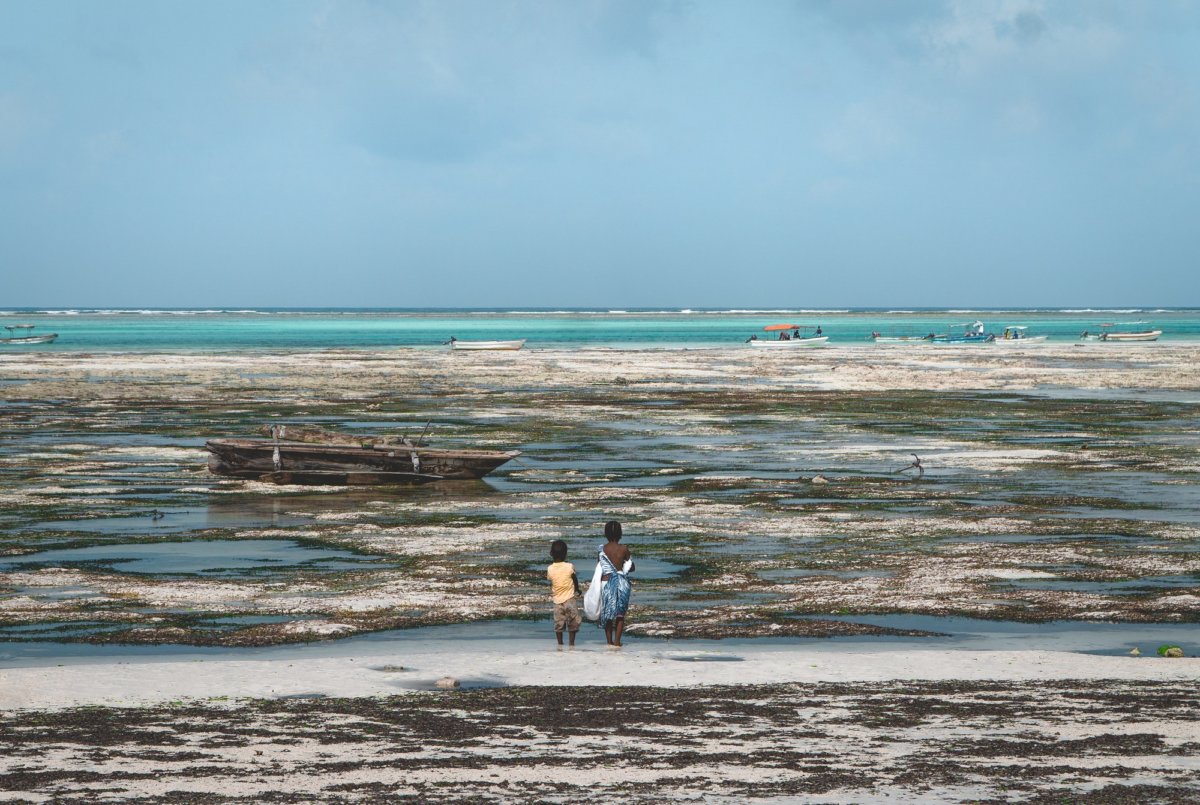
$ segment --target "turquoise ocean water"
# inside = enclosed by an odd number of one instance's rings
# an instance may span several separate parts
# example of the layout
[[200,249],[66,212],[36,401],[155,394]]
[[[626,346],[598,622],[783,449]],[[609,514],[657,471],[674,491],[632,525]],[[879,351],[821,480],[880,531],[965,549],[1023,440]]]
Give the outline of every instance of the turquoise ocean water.
[[33,334],[59,333],[58,341],[48,345],[0,346],[0,355],[19,350],[82,351],[216,351],[270,349],[440,347],[452,335],[462,340],[527,338],[527,348],[591,347],[642,348],[716,347],[738,345],[770,323],[819,324],[832,343],[867,345],[872,331],[893,335],[920,335],[960,330],[968,321],[982,320],[989,331],[998,333],[1007,325],[1027,325],[1031,334],[1042,334],[1057,342],[1075,342],[1083,330],[1096,331],[1101,323],[1114,322],[1129,330],[1162,329],[1162,341],[1200,341],[1200,308],[967,310],[893,310],[871,309],[808,310],[536,310],[264,309],[248,310],[194,310],[0,309],[0,325],[27,323],[36,325]]

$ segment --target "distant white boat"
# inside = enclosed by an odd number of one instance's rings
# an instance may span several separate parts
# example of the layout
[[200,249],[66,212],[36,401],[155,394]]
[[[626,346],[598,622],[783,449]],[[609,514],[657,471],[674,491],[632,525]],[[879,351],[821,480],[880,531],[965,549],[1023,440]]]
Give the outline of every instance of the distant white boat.
[[453,350],[504,350],[513,351],[522,349],[527,339],[509,340],[466,341],[451,338],[450,344]]
[[1138,322],[1110,323],[1100,324],[1101,331],[1093,333],[1085,331],[1080,335],[1081,340],[1090,340],[1110,342],[1150,342],[1155,341],[1162,335],[1163,331],[1159,329],[1135,331],[1121,331],[1110,329],[1119,326],[1144,325],[1148,322],[1140,321]]
[[787,340],[761,339],[750,340],[748,343],[754,347],[775,348],[793,348],[823,346],[828,340],[828,336],[816,336],[812,337],[793,337]]
[[[43,335],[11,335],[7,337],[0,338],[0,345],[40,344],[45,343],[52,343],[58,336],[57,332]],[[30,333],[36,326],[31,324],[17,324],[15,325],[5,325],[5,329],[11,333]]]
[[911,344],[928,342],[932,340],[929,336],[887,336],[879,334],[872,334],[872,340],[877,344]]
[[1099,340],[1103,341],[1126,342],[1141,342],[1156,341],[1162,334],[1161,329],[1141,332],[1109,332],[1101,333]]
[[1027,345],[1040,343],[1044,343],[1047,339],[1046,335],[1031,336],[1027,334],[1027,327],[1023,326],[1007,326],[1004,330],[1002,335],[995,338],[994,343],[998,344],[1015,345]]
[[51,343],[59,336],[55,333],[43,335],[19,337],[14,337],[0,338],[0,344],[32,344]]

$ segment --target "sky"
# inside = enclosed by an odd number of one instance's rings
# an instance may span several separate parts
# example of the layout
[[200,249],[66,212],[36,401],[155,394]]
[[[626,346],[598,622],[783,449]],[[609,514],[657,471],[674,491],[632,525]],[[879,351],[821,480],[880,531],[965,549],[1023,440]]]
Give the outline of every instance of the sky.
[[1200,306],[1200,2],[956,0],[625,0],[317,1],[0,0],[0,307],[217,306],[538,307]]

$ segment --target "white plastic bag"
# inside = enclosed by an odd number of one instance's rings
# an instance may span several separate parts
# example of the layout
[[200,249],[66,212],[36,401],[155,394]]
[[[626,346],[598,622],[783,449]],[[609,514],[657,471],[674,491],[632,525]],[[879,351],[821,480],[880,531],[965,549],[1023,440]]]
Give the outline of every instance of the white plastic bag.
[[591,620],[597,620],[600,614],[601,604],[601,587],[603,582],[601,580],[602,572],[600,562],[597,562],[591,583],[584,596],[583,600],[585,617]]

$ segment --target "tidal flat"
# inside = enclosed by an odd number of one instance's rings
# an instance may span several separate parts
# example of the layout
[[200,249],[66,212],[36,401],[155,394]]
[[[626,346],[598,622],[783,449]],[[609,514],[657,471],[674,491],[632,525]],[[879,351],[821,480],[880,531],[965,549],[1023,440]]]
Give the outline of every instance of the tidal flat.
[[[620,519],[642,570],[636,573],[630,635],[662,638],[838,635],[905,631],[852,617],[888,615],[960,616],[1030,622],[1084,620],[1185,624],[1200,621],[1200,345],[1044,345],[1024,349],[832,347],[799,355],[758,354],[746,349],[646,350],[569,349],[474,355],[427,349],[190,353],[29,353],[0,359],[0,640],[253,646],[337,638],[370,631],[507,618],[546,619],[544,567],[549,541],[562,537],[586,581],[605,519]],[[424,433],[437,446],[521,449],[524,454],[483,481],[366,488],[277,486],[210,476],[205,466],[204,439],[248,434],[270,423],[308,423],[362,433]],[[919,455],[925,475],[898,471]]]

